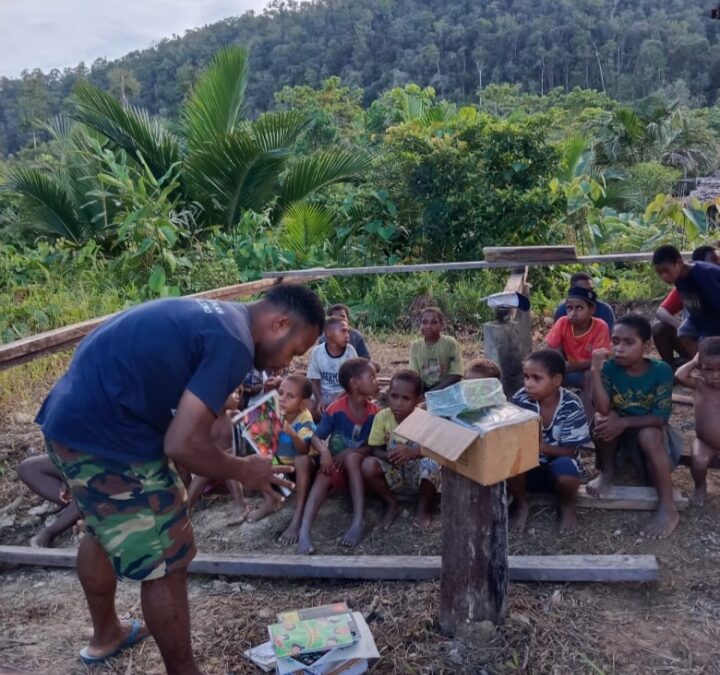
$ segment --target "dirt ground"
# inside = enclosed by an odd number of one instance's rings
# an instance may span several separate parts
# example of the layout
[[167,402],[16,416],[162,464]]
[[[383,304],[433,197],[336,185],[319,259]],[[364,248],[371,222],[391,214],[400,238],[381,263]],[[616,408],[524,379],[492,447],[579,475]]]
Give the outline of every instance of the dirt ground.
[[[720,471],[710,477],[710,497],[704,509],[684,511],[676,534],[667,541],[646,540],[638,534],[648,513],[581,510],[579,532],[559,536],[553,507],[533,507],[526,536],[510,536],[512,554],[656,554],[662,573],[658,584],[511,584],[505,626],[483,632],[471,641],[448,640],[439,633],[436,623],[439,598],[438,583],[391,583],[299,581],[193,577],[189,584],[194,646],[202,667],[209,673],[260,673],[242,657],[242,651],[266,639],[265,627],[279,610],[343,600],[366,615],[383,657],[372,667],[375,673],[616,673],[629,675],[651,673],[720,673],[720,583],[716,580],[720,562]],[[91,634],[80,586],[72,572],[0,567],[0,674],[20,670],[51,675],[88,673],[76,655]],[[26,544],[44,519],[51,516],[42,502],[18,482],[13,466],[41,448],[41,439],[32,422],[32,414],[43,393],[41,387],[0,421],[0,544]],[[230,511],[227,494],[208,496],[192,516],[199,548],[205,551],[293,553],[275,541],[291,517],[292,503],[260,523],[226,527]],[[440,554],[441,534],[438,517],[429,533],[417,533],[410,524],[415,503],[407,500],[402,514],[387,534],[374,527],[382,515],[379,506],[371,501],[368,511],[369,532],[356,554]],[[327,504],[319,516],[313,536],[319,553],[347,554],[336,540],[350,521],[349,501],[339,498]],[[151,639],[93,672],[104,674],[164,673],[156,646]],[[385,375],[402,364],[408,350],[409,336],[392,336],[369,344]],[[137,585],[121,582],[118,591],[119,613],[129,618],[141,614]],[[676,405],[672,420],[689,445],[692,438],[692,408]],[[674,474],[675,485],[688,493],[693,484],[687,468],[679,467]],[[476,336],[465,336],[462,341],[466,359],[481,354]],[[588,480],[594,473],[592,455],[582,457]],[[72,547],[77,541],[68,533],[55,545]]]

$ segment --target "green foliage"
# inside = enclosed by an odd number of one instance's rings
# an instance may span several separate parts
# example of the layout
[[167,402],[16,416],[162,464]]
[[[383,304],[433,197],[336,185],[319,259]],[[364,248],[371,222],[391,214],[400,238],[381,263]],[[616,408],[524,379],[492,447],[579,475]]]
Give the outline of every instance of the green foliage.
[[657,162],[640,162],[630,167],[629,174],[630,180],[637,189],[644,202],[649,202],[658,194],[671,194],[674,187],[683,174],[680,170],[665,166]]

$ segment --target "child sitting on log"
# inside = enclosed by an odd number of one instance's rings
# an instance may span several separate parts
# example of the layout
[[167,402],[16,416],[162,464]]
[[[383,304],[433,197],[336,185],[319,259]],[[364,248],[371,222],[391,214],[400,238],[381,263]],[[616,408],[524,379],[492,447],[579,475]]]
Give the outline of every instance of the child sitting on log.
[[17,470],[18,476],[32,491],[46,500],[59,505],[63,507],[53,522],[45,527],[30,539],[30,545],[37,548],[51,547],[53,540],[80,520],[81,515],[60,473],[49,456],[46,454],[27,458],[18,465]]
[[463,371],[463,365],[460,347],[459,343],[452,337],[442,333],[445,324],[444,315],[438,307],[428,307],[421,312],[420,319],[420,330],[422,338],[411,343],[410,350],[410,368],[420,374],[423,382],[424,391],[440,390],[458,382],[462,379]]
[[[365,498],[365,481],[384,480],[382,469],[377,461],[369,457],[370,451],[368,440],[375,416],[380,410],[370,399],[376,398],[379,389],[373,364],[368,359],[354,358],[340,366],[339,381],[346,393],[327,407],[312,439],[311,446],[320,455],[320,466],[310,491],[302,518],[298,539],[298,554],[312,554],[315,549],[311,539],[312,524],[321,506],[332,493],[350,490],[353,507],[353,522],[341,541],[344,546],[353,547],[362,539]],[[389,507],[388,518],[395,517]]]
[[337,316],[326,319],[324,335],[327,341],[314,347],[311,353],[307,373],[312,385],[315,402],[315,411],[319,418],[331,403],[344,394],[344,390],[339,381],[339,371],[342,365],[349,360],[359,357],[350,342],[350,331],[347,321]]
[[[395,434],[396,427],[413,412],[422,399],[423,385],[419,374],[412,370],[405,369],[396,372],[392,377],[388,391],[389,408],[380,411],[375,417],[368,442],[372,449],[372,455],[380,461],[384,474],[385,480],[368,481],[368,487],[387,504],[390,512],[397,512],[397,501],[393,493],[402,490],[415,492],[419,490],[419,500],[416,514],[413,522],[417,527],[428,528],[431,523],[433,502],[440,489],[440,466],[433,459],[421,457],[420,447]],[[386,521],[385,526],[389,527],[390,522]]]
[[616,321],[612,336],[612,351],[603,348],[594,352],[592,360],[592,396],[596,412],[595,417],[594,436],[601,473],[587,485],[587,492],[599,498],[609,497],[613,482],[618,454],[628,455],[641,461],[658,493],[659,507],[654,519],[644,528],[644,535],[654,538],[665,538],[671,535],[680,520],[674,500],[671,473],[678,461],[682,450],[682,443],[668,423],[671,413],[673,377],[672,369],[665,362],[649,358],[645,355],[651,347],[651,325],[644,317],[630,314]]
[[696,437],[693,445],[691,471],[695,485],[695,490],[690,502],[697,506],[704,505],[707,489],[707,471],[711,462],[720,455],[720,337],[710,337],[700,342],[698,353],[692,361],[679,368],[675,376],[679,383],[694,390],[693,395]]
[[499,365],[495,362],[488,358],[477,358],[469,364],[464,373],[463,378],[465,380],[494,378],[502,381],[502,373]]
[[576,499],[581,477],[577,456],[579,446],[590,441],[589,425],[581,401],[577,395],[562,387],[566,366],[563,356],[557,350],[543,349],[530,354],[523,364],[524,387],[511,398],[515,405],[538,413],[542,419],[542,434],[540,452],[540,465],[524,474],[509,478],[507,482],[508,490],[513,497],[510,513],[510,527],[517,532],[524,532],[529,512],[527,492],[545,492],[558,493],[560,500],[560,532],[569,532],[577,526]]
[[594,316],[597,305],[597,295],[594,290],[579,286],[574,286],[569,289],[565,303],[566,313],[554,324],[545,341],[547,346],[562,351],[566,361],[565,386],[579,389],[586,415],[590,418],[592,413],[590,365],[593,351],[599,349],[608,349],[610,345],[610,335],[607,323]]

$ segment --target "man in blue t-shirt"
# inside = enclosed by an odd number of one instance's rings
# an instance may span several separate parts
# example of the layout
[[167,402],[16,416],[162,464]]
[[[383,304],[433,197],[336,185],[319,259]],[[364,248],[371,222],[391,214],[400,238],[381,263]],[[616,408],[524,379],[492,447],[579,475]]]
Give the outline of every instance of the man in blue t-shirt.
[[[615,317],[612,307],[608,304],[598,299],[595,311],[594,316],[604,321],[608,326],[610,333],[612,333]],[[574,274],[570,278],[570,287],[581,287],[590,290],[594,290],[594,286],[592,278],[587,272],[579,272]],[[567,309],[564,300],[556,309],[554,315],[554,321],[556,322],[562,317],[567,315]]]
[[[81,342],[70,366],[43,403],[37,417],[51,458],[63,475],[84,517],[89,536],[84,537],[78,552],[77,568],[93,621],[94,637],[79,654],[85,664],[97,664],[152,633],[169,672],[199,673],[192,654],[186,584],[187,568],[195,553],[185,489],[174,464],[211,479],[231,479],[280,500],[271,484],[293,486],[281,476],[293,468],[272,466],[270,458],[255,456],[240,458],[229,455],[211,441],[210,429],[229,395],[242,383],[251,370],[287,368],[294,356],[303,354],[315,343],[324,325],[324,308],[315,294],[302,286],[277,285],[259,301],[247,305],[196,298],[167,299],[146,303],[112,317]],[[147,628],[138,621],[122,625],[114,610],[114,596],[118,576],[142,581],[142,604]]]
[[707,337],[720,335],[720,267],[706,262],[685,263],[677,248],[669,245],[659,247],[654,253],[652,261],[656,272],[665,283],[674,284],[681,296],[686,315],[678,330],[678,336],[691,359],[697,352],[699,340]]

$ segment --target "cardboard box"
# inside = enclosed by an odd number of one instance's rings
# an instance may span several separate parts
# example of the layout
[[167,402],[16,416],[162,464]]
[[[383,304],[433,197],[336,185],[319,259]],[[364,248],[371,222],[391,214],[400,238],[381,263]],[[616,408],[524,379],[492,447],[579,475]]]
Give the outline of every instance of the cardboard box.
[[539,465],[540,432],[541,418],[534,413],[508,403],[496,408],[508,421],[479,422],[472,424],[461,421],[453,421],[433,415],[418,408],[397,427],[395,434],[420,445],[422,454],[435,460],[440,464],[483,485],[491,485],[534,468]]

